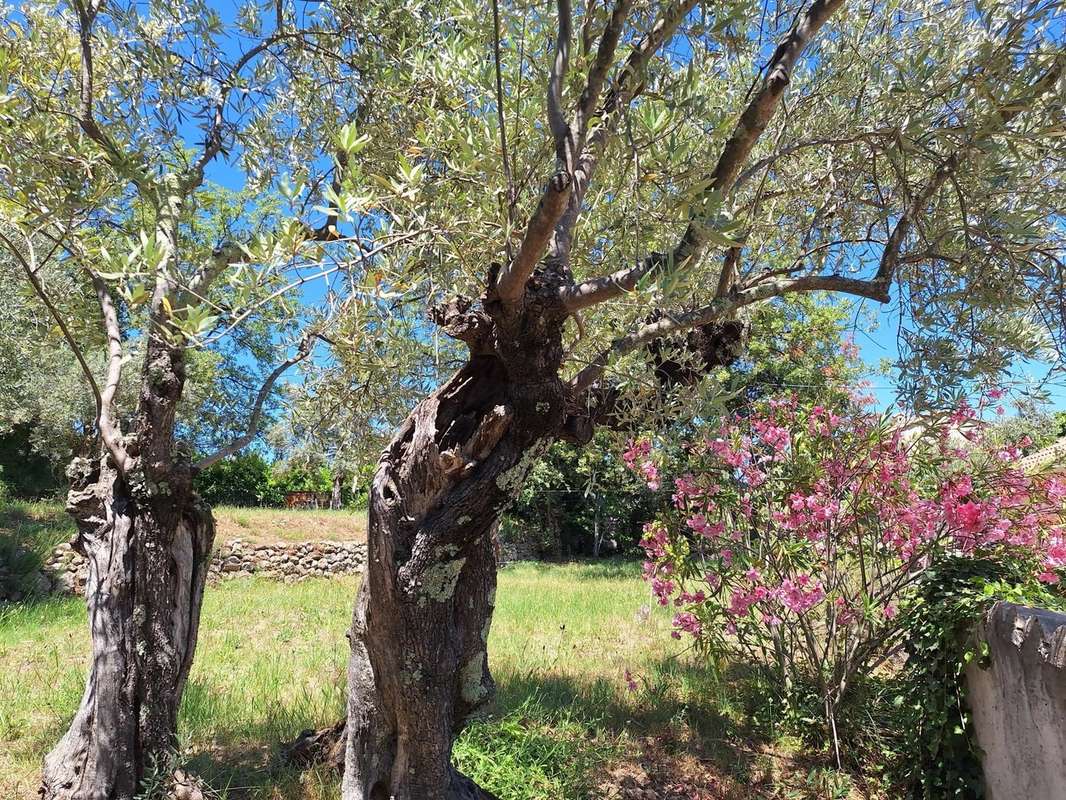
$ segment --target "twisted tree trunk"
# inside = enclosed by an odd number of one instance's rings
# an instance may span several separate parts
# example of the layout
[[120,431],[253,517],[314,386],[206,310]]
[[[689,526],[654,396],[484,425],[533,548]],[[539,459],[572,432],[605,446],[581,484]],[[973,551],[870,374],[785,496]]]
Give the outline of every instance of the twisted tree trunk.
[[482,302],[486,311],[468,312],[468,303],[456,302],[436,316],[447,332],[468,342],[472,353],[465,367],[412,411],[383,455],[371,491],[367,571],[359,592],[350,636],[349,699],[343,792],[345,800],[473,800],[493,797],[457,771],[451,762],[452,743],[465,724],[486,710],[496,692],[488,667],[487,642],[496,586],[496,560],[492,535],[502,513],[514,498],[532,464],[559,432],[565,416],[566,390],[557,373],[562,356],[561,331],[564,317],[545,281],[535,286],[520,317],[503,316],[491,297]]
[[[434,320],[450,335],[469,344],[471,359],[455,376],[412,411],[381,458],[371,490],[367,570],[358,595],[350,634],[349,695],[347,720],[324,730],[303,732],[285,751],[294,763],[328,762],[344,770],[343,800],[484,800],[493,796],[457,771],[451,762],[452,744],[466,723],[488,709],[496,691],[488,666],[487,644],[496,585],[495,529],[505,509],[517,495],[531,466],[556,437],[587,444],[595,425],[612,423],[619,392],[608,387],[575,399],[559,376],[565,311],[557,304],[555,287],[568,277],[546,268],[533,277],[518,315],[506,315],[490,291],[476,312],[462,299],[434,311]],[[735,359],[741,328],[703,331],[714,347],[700,353],[708,367]]]
[[55,748],[45,758],[40,792],[44,800],[133,800],[145,775],[153,770],[167,775],[172,772],[178,709],[194,653],[208,561],[215,533],[210,511],[191,489],[192,472],[187,461],[174,456],[174,409],[184,383],[182,353],[156,341],[149,344],[134,435],[125,443],[132,458],[121,475],[108,455],[95,462],[77,458],[70,468],[71,486],[67,506],[79,529],[73,544],[89,563],[86,596],[90,624],[92,655],[83,700],[69,728]]

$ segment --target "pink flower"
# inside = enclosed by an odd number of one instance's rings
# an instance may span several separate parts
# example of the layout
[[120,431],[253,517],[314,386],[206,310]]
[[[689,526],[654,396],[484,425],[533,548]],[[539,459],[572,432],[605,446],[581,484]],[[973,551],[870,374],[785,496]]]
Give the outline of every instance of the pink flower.
[[661,606],[665,606],[669,604],[670,595],[674,592],[675,586],[674,582],[670,580],[663,580],[655,577],[652,582],[652,591]]
[[633,692],[638,691],[639,686],[628,668],[624,672],[624,679],[626,683],[628,691]]
[[698,618],[693,614],[689,612],[681,612],[676,614],[673,620],[673,624],[675,629],[672,633],[673,638],[679,639],[682,631],[688,633],[695,638],[699,636],[702,632],[702,625]]
[[891,604],[886,604],[883,610],[883,613],[886,619],[892,620],[896,617],[898,612],[895,606]]

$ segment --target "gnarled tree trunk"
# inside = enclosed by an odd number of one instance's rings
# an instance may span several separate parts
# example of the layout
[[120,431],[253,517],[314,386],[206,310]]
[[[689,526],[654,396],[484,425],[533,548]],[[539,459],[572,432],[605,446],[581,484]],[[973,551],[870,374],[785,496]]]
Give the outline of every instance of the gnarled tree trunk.
[[73,545],[88,561],[87,603],[93,652],[82,702],[67,732],[45,759],[40,792],[44,800],[133,800],[147,771],[172,772],[178,709],[194,653],[208,561],[215,533],[210,510],[200,502],[191,487],[192,472],[187,461],[175,459],[172,437],[175,405],[185,382],[181,352],[156,343],[149,345],[134,435],[126,444],[132,458],[121,474],[108,455],[95,462],[80,458],[71,463],[68,508],[79,529]]
[[473,800],[492,797],[455,769],[451,762],[452,743],[465,724],[482,712],[495,696],[488,665],[487,642],[497,581],[493,531],[504,509],[512,501],[533,462],[557,434],[565,418],[566,394],[560,378],[562,312],[549,301],[555,293],[534,291],[521,317],[504,317],[488,297],[482,305],[488,312],[469,312],[467,303],[454,303],[437,317],[447,332],[468,342],[472,354],[466,366],[411,413],[382,457],[371,492],[367,570],[359,593],[350,636],[349,700],[343,796],[346,800]]
[[559,278],[548,269],[533,277],[520,313],[505,315],[491,292],[482,300],[483,311],[470,311],[468,301],[454,301],[433,316],[448,334],[467,342],[472,354],[465,367],[412,411],[383,455],[371,489],[367,569],[357,599],[350,636],[349,697],[346,725],[304,734],[287,750],[293,761],[338,760],[343,747],[343,800],[482,800],[493,797],[457,771],[451,762],[452,744],[467,722],[488,708],[496,692],[488,667],[487,643],[496,587],[496,560],[493,535],[502,513],[516,496],[531,466],[556,437],[587,443],[595,424],[611,417],[617,392],[606,392],[593,409],[576,402],[559,376],[563,311],[554,301]]

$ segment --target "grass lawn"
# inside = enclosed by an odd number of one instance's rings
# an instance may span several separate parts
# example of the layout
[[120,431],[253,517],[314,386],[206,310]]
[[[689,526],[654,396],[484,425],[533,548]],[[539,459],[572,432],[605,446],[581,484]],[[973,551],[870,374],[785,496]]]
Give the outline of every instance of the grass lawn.
[[[722,798],[836,798],[872,796],[849,790],[850,779],[820,768],[821,761],[751,724],[750,694],[736,678],[717,680],[682,652],[683,644],[668,637],[669,611],[647,607],[648,593],[634,564],[521,565],[502,570],[489,652],[500,691],[497,715],[465,732],[455,753],[464,770],[506,800],[552,800],[576,798],[661,798],[665,800],[718,800]],[[221,798],[267,800],[318,800],[337,797],[337,778],[324,772],[297,773],[277,763],[275,745],[304,729],[336,721],[343,707],[346,642],[344,635],[358,578],[342,577],[286,584],[257,578],[237,579],[208,587],[200,644],[182,708],[181,728],[190,768],[206,778]],[[8,800],[36,798],[36,777],[41,757],[64,729],[76,707],[82,689],[88,642],[84,609],[79,599],[53,599],[0,609],[0,797]],[[641,686],[629,692],[623,679],[628,668]]]
[[[500,693],[495,717],[466,731],[455,752],[463,769],[505,800],[602,798],[671,800],[881,798],[875,790],[859,791],[863,779],[828,770],[826,753],[811,753],[773,728],[774,711],[742,672],[719,664],[718,677],[669,635],[670,611],[652,605],[635,563],[521,564],[502,570],[489,654]],[[226,800],[320,800],[337,797],[337,777],[324,772],[297,773],[277,763],[276,744],[338,719],[343,710],[347,629],[358,578],[341,577],[289,583],[242,577],[208,587],[198,651],[182,707],[182,744],[190,765]],[[0,605],[0,799],[34,799],[40,759],[67,726],[80,698],[89,648],[83,601],[51,598],[22,604]],[[346,512],[218,508],[219,539],[301,540],[365,537],[365,516]],[[16,503],[0,510],[0,567],[11,579],[31,572],[50,548],[71,537],[74,528],[58,503]],[[626,669],[636,678],[637,691],[626,688]]]

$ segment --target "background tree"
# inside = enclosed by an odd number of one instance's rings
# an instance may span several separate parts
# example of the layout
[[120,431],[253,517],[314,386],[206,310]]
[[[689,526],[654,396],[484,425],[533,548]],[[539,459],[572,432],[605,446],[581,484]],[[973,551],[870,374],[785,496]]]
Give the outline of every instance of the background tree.
[[[387,292],[374,303],[365,303],[341,316],[330,335],[330,351],[302,367],[302,379],[286,388],[283,412],[266,437],[273,449],[292,469],[320,465],[328,466],[332,481],[332,504],[338,508],[343,495],[365,503],[374,466],[391,433],[407,413],[413,403],[456,366],[456,352],[450,341],[440,342],[426,322],[420,296]],[[359,348],[348,346],[346,342],[359,341]]]
[[[541,555],[569,557],[579,554],[599,555],[606,538],[609,553],[634,550],[642,536],[642,526],[670,501],[670,480],[692,470],[687,449],[675,445],[698,436],[697,430],[711,427],[724,416],[746,413],[759,398],[782,393],[825,404],[846,398],[853,382],[862,378],[864,367],[847,329],[857,321],[849,303],[834,302],[814,294],[794,296],[784,303],[761,305],[753,314],[751,327],[762,332],[736,361],[703,377],[703,393],[687,388],[671,403],[657,391],[649,391],[640,406],[642,412],[618,420],[614,430],[599,429],[588,444],[580,445],[557,440],[532,469],[516,501],[505,516],[499,537],[505,542],[530,545]],[[620,456],[627,440],[638,436],[642,428],[657,441],[660,490],[654,492],[631,478]],[[642,385],[624,395],[630,402],[647,387]]]

